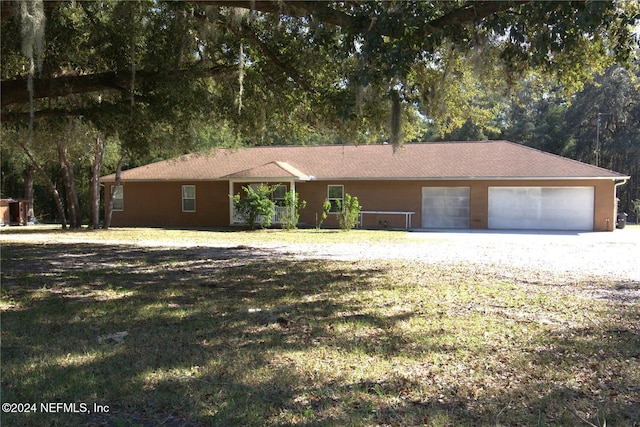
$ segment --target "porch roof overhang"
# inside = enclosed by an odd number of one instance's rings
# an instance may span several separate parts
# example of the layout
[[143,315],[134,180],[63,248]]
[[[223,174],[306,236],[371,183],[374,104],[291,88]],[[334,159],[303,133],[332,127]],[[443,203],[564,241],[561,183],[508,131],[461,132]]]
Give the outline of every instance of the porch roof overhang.
[[222,179],[227,179],[237,181],[256,180],[260,181],[261,180],[271,181],[275,180],[298,181],[308,181],[312,179],[311,177],[286,162],[278,161],[274,161],[255,167],[247,169],[223,176]]

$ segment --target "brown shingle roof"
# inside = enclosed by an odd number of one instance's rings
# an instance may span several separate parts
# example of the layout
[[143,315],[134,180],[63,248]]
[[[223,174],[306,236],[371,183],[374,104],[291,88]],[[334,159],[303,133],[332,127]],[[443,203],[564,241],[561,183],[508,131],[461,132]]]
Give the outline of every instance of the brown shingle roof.
[[[193,154],[128,170],[122,173],[122,181],[176,181],[227,180],[231,178],[263,178],[332,180],[417,179],[461,179],[476,178],[511,179],[593,178],[621,179],[625,175],[507,141],[481,141],[477,142],[447,142],[406,144],[395,152],[391,145],[331,146],[288,146],[256,147],[236,150],[224,149],[214,150],[210,155]],[[111,182],[116,179],[114,174],[101,178],[101,182]]]

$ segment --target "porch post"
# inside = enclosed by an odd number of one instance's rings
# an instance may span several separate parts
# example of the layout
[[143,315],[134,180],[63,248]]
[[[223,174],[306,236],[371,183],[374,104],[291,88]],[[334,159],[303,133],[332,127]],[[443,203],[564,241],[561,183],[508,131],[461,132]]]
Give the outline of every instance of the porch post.
[[230,225],[233,225],[234,208],[233,203],[233,198],[232,200],[233,194],[234,183],[230,178],[229,183],[229,209],[230,221]]
[[[290,183],[291,187],[291,191],[293,196],[293,203],[291,207],[291,213],[290,211],[291,218],[293,218],[295,214],[297,195],[295,187],[295,180],[292,179]],[[297,227],[297,224],[294,224],[294,227]]]

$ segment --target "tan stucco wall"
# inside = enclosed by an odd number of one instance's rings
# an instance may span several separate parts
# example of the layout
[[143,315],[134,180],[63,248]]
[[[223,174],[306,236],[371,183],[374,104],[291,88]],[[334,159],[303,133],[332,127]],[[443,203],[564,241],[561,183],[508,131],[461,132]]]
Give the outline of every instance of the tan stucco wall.
[[[224,182],[186,182],[182,183],[170,182],[126,182],[122,184],[124,192],[124,211],[113,211],[111,226],[135,226],[204,227],[229,224],[229,214],[228,183]],[[182,212],[182,185],[196,185],[196,212]],[[111,188],[111,184],[106,184],[105,189],[105,206],[108,206]]]
[[[326,198],[328,185],[344,185],[344,192],[358,197],[363,210],[414,211],[412,222],[413,228],[420,228],[422,221],[421,212],[422,187],[470,186],[470,228],[483,229],[488,227],[488,188],[492,186],[552,186],[556,187],[577,186],[594,186],[594,231],[612,231],[615,226],[615,189],[613,180],[486,180],[482,181],[462,180],[438,180],[432,181],[318,181],[296,183],[296,190],[302,199],[307,200],[307,207],[300,212],[300,222],[309,226],[315,226],[322,210],[322,204]],[[229,225],[229,182],[186,182],[182,183],[164,182],[124,182],[124,211],[113,211],[112,226],[197,226],[208,227]],[[389,228],[403,228],[405,223],[404,215],[365,215],[364,222],[365,227],[375,227],[386,221]],[[181,187],[183,185],[196,185],[196,212],[182,212]],[[324,225],[330,227],[338,226],[335,215],[329,215]],[[106,206],[110,193],[110,184],[105,184]],[[239,192],[243,183],[235,183],[234,193]]]

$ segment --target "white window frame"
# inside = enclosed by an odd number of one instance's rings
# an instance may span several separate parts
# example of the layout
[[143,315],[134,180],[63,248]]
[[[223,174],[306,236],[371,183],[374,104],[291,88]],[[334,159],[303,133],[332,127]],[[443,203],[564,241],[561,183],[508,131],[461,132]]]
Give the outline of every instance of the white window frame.
[[[272,200],[276,205],[277,206],[285,206],[286,196],[288,192],[287,186],[283,184],[277,184],[271,196]],[[282,191],[282,194],[278,194],[277,195],[278,191]]]
[[122,185],[117,185],[116,187],[115,184],[112,188],[113,206],[113,211],[124,211],[124,189]]
[[[182,185],[181,193],[182,197],[181,199],[182,203],[182,212],[195,212],[196,210],[196,186],[194,185]],[[191,201],[189,200],[193,200],[193,208],[191,209],[185,209],[185,201]],[[185,190],[187,190],[188,189],[192,189],[193,191],[193,197],[188,197],[187,198],[188,194],[185,194]]]
[[[338,210],[334,208],[336,207],[335,201],[340,201],[341,208],[344,208],[344,198],[345,194],[344,189],[344,185],[327,185],[327,199],[331,204],[331,208],[329,212],[331,214],[338,214],[342,213],[342,209]],[[340,187],[341,191],[341,197],[337,198],[331,196],[331,191],[332,187]]]

